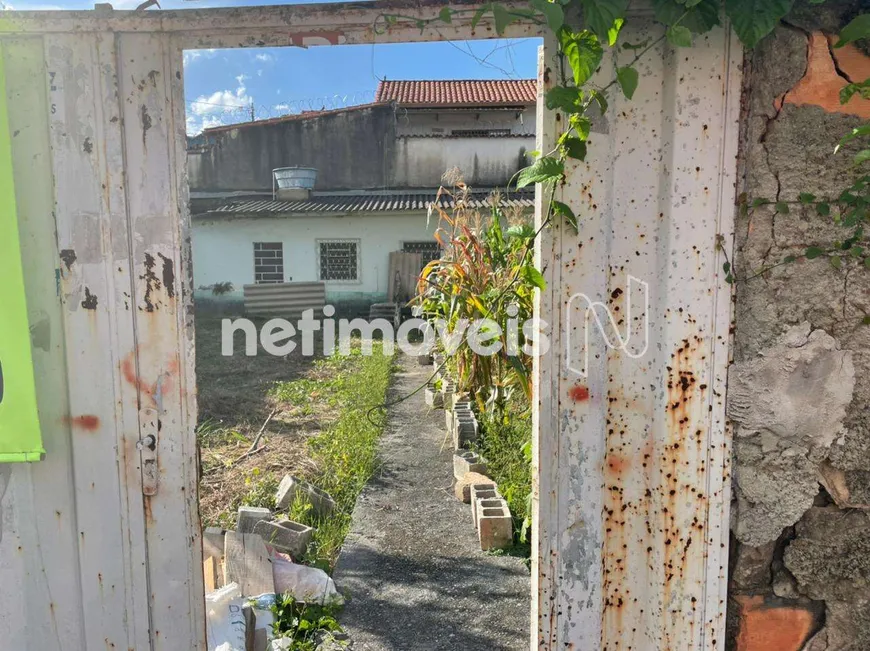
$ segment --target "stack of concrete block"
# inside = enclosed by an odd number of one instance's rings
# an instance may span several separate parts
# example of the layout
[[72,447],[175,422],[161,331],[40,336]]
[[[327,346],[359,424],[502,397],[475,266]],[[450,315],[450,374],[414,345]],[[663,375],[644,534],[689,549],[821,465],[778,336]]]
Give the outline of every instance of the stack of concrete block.
[[457,481],[454,487],[455,495],[457,499],[466,504],[471,504],[471,489],[476,486],[480,490],[493,489],[497,489],[497,485],[488,477],[480,473],[473,472],[469,472],[461,479]]
[[434,409],[440,409],[444,408],[443,393],[436,388],[435,382],[430,382],[425,389],[424,397],[426,405]]
[[455,450],[466,448],[470,443],[477,441],[479,434],[479,425],[475,415],[471,408],[469,403],[460,402],[455,405],[453,411],[453,422],[449,430],[452,436],[453,444]]
[[290,520],[270,521],[262,520],[255,525],[254,533],[260,535],[264,541],[279,551],[289,554],[295,560],[301,559],[305,554],[314,534],[314,529],[305,525]]
[[487,462],[478,453],[468,450],[459,450],[454,454],[453,461],[453,466],[454,476],[456,480],[461,480],[468,472],[473,472],[486,475],[487,471]]
[[450,409],[453,404],[453,400],[456,390],[456,383],[446,377],[442,379],[441,387],[442,399],[442,403],[445,409]]
[[297,477],[287,474],[282,480],[276,493],[276,504],[278,509],[284,510],[289,509],[298,497],[310,502],[315,513],[322,517],[331,514],[336,508],[336,504],[328,493]]

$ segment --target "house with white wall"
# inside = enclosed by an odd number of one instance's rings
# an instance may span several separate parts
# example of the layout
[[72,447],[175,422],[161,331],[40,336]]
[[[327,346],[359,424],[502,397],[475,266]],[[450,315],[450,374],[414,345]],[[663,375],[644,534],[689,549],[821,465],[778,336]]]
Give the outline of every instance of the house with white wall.
[[[470,205],[488,212],[488,195],[499,190],[507,203],[517,209],[532,211],[532,194],[504,191],[534,145],[535,82],[531,80],[385,81],[379,85],[375,103],[338,110],[304,114],[208,129],[188,153],[193,229],[192,245],[196,301],[240,304],[245,285],[316,281],[325,284],[326,300],[346,313],[364,313],[372,303],[392,300],[389,294],[389,256],[392,251],[420,252],[424,262],[440,254],[433,234],[438,220],[429,218],[429,203],[435,200],[445,172],[458,167],[471,190]],[[299,166],[318,170],[313,186],[282,197],[274,191],[273,169]],[[449,210],[452,199],[442,195],[440,204]]]

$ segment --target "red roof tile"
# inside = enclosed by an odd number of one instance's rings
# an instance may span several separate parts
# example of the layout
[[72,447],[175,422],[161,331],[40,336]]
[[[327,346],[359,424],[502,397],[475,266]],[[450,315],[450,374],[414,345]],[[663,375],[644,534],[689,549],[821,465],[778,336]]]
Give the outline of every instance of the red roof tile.
[[395,101],[401,106],[411,107],[470,106],[513,106],[534,104],[536,100],[536,81],[531,79],[521,80],[418,80],[380,81],[377,91],[375,102]]

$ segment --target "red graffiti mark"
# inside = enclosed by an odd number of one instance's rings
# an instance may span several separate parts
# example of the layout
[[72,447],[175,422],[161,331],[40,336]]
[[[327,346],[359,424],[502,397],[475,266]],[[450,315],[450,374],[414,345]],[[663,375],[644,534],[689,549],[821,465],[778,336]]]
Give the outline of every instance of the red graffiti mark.
[[65,424],[79,429],[92,432],[100,428],[100,418],[94,415],[80,415],[82,416],[70,417],[65,417],[63,420]]
[[569,397],[575,402],[583,402],[589,399],[590,395],[589,390],[585,385],[578,384],[569,389]]
[[126,356],[121,364],[121,372],[126,382],[137,389],[144,398],[152,405],[156,405],[158,397],[158,392],[165,393],[171,390],[173,376],[177,375],[179,370],[179,363],[177,358],[173,358],[167,363],[165,372],[153,383],[149,383],[143,380],[137,373],[135,362],[139,349],[137,348]]

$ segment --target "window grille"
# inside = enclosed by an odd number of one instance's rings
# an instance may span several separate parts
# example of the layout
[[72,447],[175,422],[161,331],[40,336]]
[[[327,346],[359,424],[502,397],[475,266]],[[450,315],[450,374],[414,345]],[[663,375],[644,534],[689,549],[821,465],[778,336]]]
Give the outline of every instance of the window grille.
[[318,241],[319,279],[323,281],[336,281],[357,282],[359,278],[359,242],[354,240],[327,240],[329,241]]
[[254,256],[254,268],[255,284],[281,283],[284,282],[283,252],[283,243],[279,242],[253,242]]

